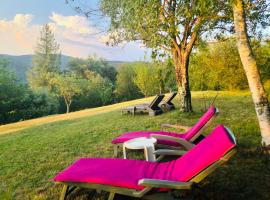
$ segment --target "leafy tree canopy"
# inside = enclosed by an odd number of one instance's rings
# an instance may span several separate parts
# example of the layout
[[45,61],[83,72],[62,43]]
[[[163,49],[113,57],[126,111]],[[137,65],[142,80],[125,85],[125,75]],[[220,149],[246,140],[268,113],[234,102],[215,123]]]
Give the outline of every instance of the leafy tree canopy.
[[105,60],[101,58],[97,58],[96,56],[90,56],[86,59],[84,59],[76,58],[71,60],[68,64],[68,70],[71,71],[79,76],[83,78],[87,78],[87,73],[90,71],[95,72],[101,75],[102,77],[107,78],[112,82],[115,83],[116,79],[117,72],[115,68],[114,67],[109,65],[109,63]]
[[73,74],[61,74],[63,75],[57,74],[52,74],[50,77],[49,83],[50,85],[50,90],[56,94],[58,96],[63,98],[65,102],[66,106],[66,110],[67,114],[70,110],[70,107],[72,102],[74,98],[74,96],[79,95],[82,91],[80,84],[80,79],[79,79]]
[[133,81],[136,75],[134,69],[133,64],[124,64],[126,65],[122,65],[118,71],[116,85],[116,91],[115,91],[118,98],[119,99],[124,101],[133,99],[138,98],[143,96],[140,91],[136,84]]

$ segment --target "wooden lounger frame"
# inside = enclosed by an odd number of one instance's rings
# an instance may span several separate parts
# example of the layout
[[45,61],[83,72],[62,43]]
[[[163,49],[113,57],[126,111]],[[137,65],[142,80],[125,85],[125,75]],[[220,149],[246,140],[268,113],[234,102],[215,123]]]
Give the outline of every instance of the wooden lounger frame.
[[175,105],[171,102],[175,97],[177,94],[177,92],[172,92],[165,100],[160,103],[160,107],[165,111],[167,111],[175,109]]
[[[163,199],[172,200],[174,199],[169,192],[164,193],[160,193],[156,192],[151,194],[151,190],[161,188],[165,188],[175,190],[192,190],[194,186],[200,182],[217,168],[229,160],[236,152],[236,147],[235,147],[229,151],[220,159],[209,166],[186,182],[171,181],[152,179],[141,179],[138,184],[145,187],[143,190],[139,190],[124,188],[113,186],[98,184],[90,183],[68,182],[57,182],[63,184],[64,184],[63,188],[61,193],[60,200],[66,200],[67,196],[73,191],[77,188],[83,188],[92,189],[98,191],[104,191],[109,192],[108,200],[113,200],[115,195],[116,194],[120,194],[128,196],[146,199],[160,200]],[[236,140],[235,140],[234,136],[230,130],[226,128],[227,132],[230,136],[232,141],[236,144]]]
[[161,102],[164,97],[164,94],[158,94],[153,100],[150,104],[142,104],[131,106],[124,108],[121,110],[122,114],[126,113],[130,114],[135,115],[135,113],[148,113],[150,117],[151,116],[154,116],[163,113],[162,109],[158,106],[160,102]]
[[[174,152],[177,152],[179,150],[184,150],[186,151],[193,147],[194,144],[193,143],[201,134],[202,136],[202,132],[209,127],[218,115],[219,113],[219,109],[217,108],[215,108],[215,112],[213,117],[202,126],[198,132],[188,141],[183,139],[170,136],[156,134],[152,134],[151,136],[157,138],[163,137],[162,138],[162,139],[171,141],[178,142],[180,146],[181,147],[177,147],[161,144],[157,144],[157,147],[160,148],[164,149],[168,149],[177,150]],[[123,144],[124,143],[115,143],[117,144],[113,144],[114,150],[114,157],[118,157],[118,152],[121,147],[122,150]],[[172,154],[168,152],[168,155],[179,155],[179,154]],[[187,148],[187,145],[188,143],[190,148]],[[167,125],[165,126],[169,126],[171,125]],[[180,132],[179,134],[181,134]]]

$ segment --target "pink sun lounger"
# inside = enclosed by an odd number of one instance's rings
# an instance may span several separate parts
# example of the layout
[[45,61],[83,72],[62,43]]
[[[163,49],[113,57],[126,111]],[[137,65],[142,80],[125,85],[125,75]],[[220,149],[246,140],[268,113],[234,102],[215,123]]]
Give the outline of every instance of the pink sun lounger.
[[[208,127],[210,126],[214,118],[218,115],[219,111],[216,107],[212,106],[210,106],[207,112],[205,112],[203,116],[199,119],[197,123],[185,133],[179,133],[163,131],[139,131],[127,132],[117,137],[112,140],[112,144],[114,145],[114,156],[117,157],[118,152],[119,148],[121,148],[123,143],[129,140],[140,137],[153,137],[157,139],[157,143],[158,147],[169,149],[181,149],[185,148],[184,149],[188,150],[193,147],[193,143],[196,143],[196,139],[200,136],[202,136],[203,131]],[[174,125],[170,125],[168,126],[172,126]]]
[[82,158],[78,160],[57,175],[53,181],[64,184],[60,199],[63,200],[76,188],[87,188],[100,191],[100,190],[110,192],[109,200],[113,199],[115,194],[119,194],[136,197],[144,197],[156,199],[158,195],[169,195],[170,193],[163,191],[179,189],[192,189],[193,184],[199,183],[202,180],[216,168],[230,158],[236,152],[236,141],[234,136],[227,128],[222,125],[218,125],[212,132],[212,133],[181,157],[175,160],[161,163],[138,160],[131,160],[116,158]]

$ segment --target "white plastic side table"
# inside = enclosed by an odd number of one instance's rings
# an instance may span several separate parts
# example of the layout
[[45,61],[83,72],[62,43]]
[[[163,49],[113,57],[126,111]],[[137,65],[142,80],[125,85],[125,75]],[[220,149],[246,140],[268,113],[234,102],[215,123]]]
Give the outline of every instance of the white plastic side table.
[[142,137],[138,138],[137,138],[129,140],[123,143],[123,155],[125,160],[127,158],[126,149],[143,149],[145,155],[146,161],[156,161],[156,158],[154,154],[155,149],[155,145],[157,141],[155,138],[151,138]]

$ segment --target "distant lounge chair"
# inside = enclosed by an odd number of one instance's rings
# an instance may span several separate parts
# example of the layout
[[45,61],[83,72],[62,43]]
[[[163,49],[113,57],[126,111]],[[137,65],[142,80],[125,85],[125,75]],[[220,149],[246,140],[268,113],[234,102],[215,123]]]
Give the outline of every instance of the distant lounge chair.
[[151,103],[147,104],[142,104],[126,107],[122,109],[122,114],[125,113],[129,113],[135,115],[135,113],[148,113],[150,117],[151,116],[154,116],[162,113],[163,112],[161,108],[158,106],[160,102],[161,102],[164,97],[164,94],[158,94],[153,100]]
[[219,111],[215,106],[210,106],[207,112],[204,113],[204,114],[193,127],[187,127],[175,125],[164,124],[161,126],[183,129],[187,132],[181,133],[170,132],[164,131],[137,131],[127,132],[117,137],[112,140],[112,144],[114,144],[114,156],[117,157],[119,148],[122,148],[122,144],[127,141],[135,138],[142,137],[155,137],[157,140],[157,147],[168,149],[174,149],[179,150],[183,149],[188,150],[202,138],[203,138],[202,134],[205,129],[210,126],[214,118],[218,115]]
[[159,105],[163,110],[168,111],[166,110],[171,110],[175,109],[175,105],[171,102],[173,100],[177,94],[177,92],[172,92],[166,99],[159,104]]
[[64,200],[77,188],[83,188],[92,189],[92,192],[99,191],[105,191],[109,192],[108,200],[113,200],[116,193],[128,196],[149,199],[166,199],[170,200],[174,199],[168,191],[179,190],[192,190],[193,186],[199,183],[217,168],[229,159],[236,151],[236,141],[234,135],[224,125],[219,125],[214,129],[210,135],[181,157],[175,160],[160,163],[138,160],[131,160],[116,158],[82,158],[78,160],[57,175],[54,179],[55,182],[60,183],[64,185],[60,198],[60,200]]

